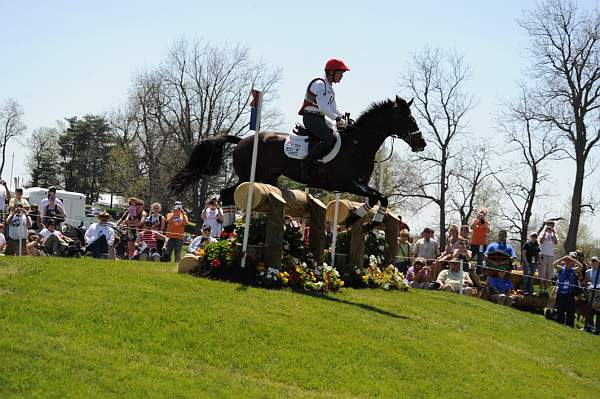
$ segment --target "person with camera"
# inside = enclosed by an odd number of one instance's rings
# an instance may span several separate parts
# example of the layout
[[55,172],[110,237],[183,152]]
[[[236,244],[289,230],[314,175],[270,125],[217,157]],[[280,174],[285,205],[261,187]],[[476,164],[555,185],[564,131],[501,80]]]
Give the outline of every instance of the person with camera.
[[555,249],[558,244],[557,234],[555,228],[555,222],[552,220],[548,220],[544,225],[543,231],[539,238],[540,248],[540,257],[538,267],[538,275],[540,279],[540,283],[541,293],[547,295],[547,290],[551,285],[551,281],[553,274],[553,264],[555,261]]
[[202,234],[194,239],[189,245],[187,251],[188,253],[195,254],[198,250],[204,246],[209,243],[213,243],[218,242],[217,239],[211,236],[211,225],[202,225]]
[[212,237],[218,238],[220,235],[224,218],[223,213],[221,209],[218,205],[218,199],[214,197],[206,201],[205,208],[200,215],[204,225],[211,225],[211,233]]
[[4,221],[6,213],[7,209],[6,210],[6,205],[10,200],[11,199],[10,190],[8,189],[6,181],[0,177],[0,187],[1,185],[0,192],[0,221]]
[[160,261],[161,256],[157,244],[159,238],[164,241],[167,237],[153,229],[153,221],[146,219],[142,230],[138,234],[136,241],[137,250],[134,259],[145,261],[148,260],[157,262]]
[[10,226],[8,236],[6,252],[6,255],[17,255],[21,256],[26,254],[26,243],[29,229],[31,228],[32,224],[31,218],[27,215],[27,211],[24,209],[22,203],[15,206],[14,210],[10,211],[5,223]]
[[23,189],[18,187],[15,191],[15,197],[10,198],[9,203],[9,210],[13,209],[14,208],[16,204],[22,204],[24,209],[27,210],[30,208],[27,199],[23,198]]
[[475,273],[479,275],[482,273],[482,268],[484,257],[484,252],[486,251],[487,243],[487,239],[490,229],[490,225],[487,219],[488,208],[480,208],[477,215],[471,224],[471,233],[470,248],[472,255],[476,262],[476,268]]
[[578,279],[576,273],[584,267],[576,258],[576,253],[572,252],[568,255],[564,256],[553,262],[552,266],[557,273],[556,301],[555,305],[557,312],[557,322],[574,328],[575,324],[576,302],[575,297],[580,294],[581,289],[578,283]]
[[174,204],[173,210],[166,215],[166,237],[167,235],[166,250],[164,256],[164,260],[170,262],[173,251],[175,252],[175,261],[179,262],[181,258],[181,249],[183,244],[183,240],[185,232],[185,227],[188,223],[188,217],[182,206],[181,201],[176,201]]

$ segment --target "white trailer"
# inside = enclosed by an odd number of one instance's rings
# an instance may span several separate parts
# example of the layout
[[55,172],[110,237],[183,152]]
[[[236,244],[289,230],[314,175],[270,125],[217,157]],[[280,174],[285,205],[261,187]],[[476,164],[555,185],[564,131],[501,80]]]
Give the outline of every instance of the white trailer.
[[[64,191],[65,190],[56,190],[56,198],[61,200],[63,203],[65,211],[65,223],[75,226],[85,225],[89,225],[89,223],[86,219],[85,209],[86,199],[85,195],[81,193]],[[24,190],[23,196],[27,199],[30,205],[39,204],[42,199],[47,198],[48,190],[47,188],[33,187]]]

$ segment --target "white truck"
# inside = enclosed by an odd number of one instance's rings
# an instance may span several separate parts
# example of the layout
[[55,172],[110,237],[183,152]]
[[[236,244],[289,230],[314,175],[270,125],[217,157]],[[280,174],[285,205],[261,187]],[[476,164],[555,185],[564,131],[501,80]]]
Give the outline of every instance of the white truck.
[[[80,193],[61,190],[57,190],[56,197],[63,202],[65,210],[65,223],[75,226],[83,225],[87,227],[90,222],[90,218],[86,217],[85,206],[86,202],[86,198],[84,194]],[[47,198],[48,188],[33,187],[24,190],[23,197],[27,199],[30,205],[39,204],[42,199]]]

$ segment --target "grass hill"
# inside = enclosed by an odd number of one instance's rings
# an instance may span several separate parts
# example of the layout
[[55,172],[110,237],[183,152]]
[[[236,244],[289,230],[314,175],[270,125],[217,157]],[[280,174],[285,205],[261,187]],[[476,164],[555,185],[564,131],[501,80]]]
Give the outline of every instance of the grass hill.
[[267,290],[175,274],[175,264],[79,259],[2,257],[0,261],[0,398],[43,397],[78,398],[103,397],[133,398],[264,397],[338,397],[545,398],[600,398],[600,339],[547,321],[541,317],[505,308],[481,300],[438,292],[412,291],[407,293],[346,289],[342,293],[315,296],[287,291]]

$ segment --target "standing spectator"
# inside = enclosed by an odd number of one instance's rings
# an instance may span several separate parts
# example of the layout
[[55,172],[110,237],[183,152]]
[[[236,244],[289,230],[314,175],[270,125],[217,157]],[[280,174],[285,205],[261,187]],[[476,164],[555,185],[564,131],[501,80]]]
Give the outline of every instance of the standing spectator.
[[148,214],[143,209],[144,203],[142,200],[135,197],[128,198],[128,208],[116,224],[119,225],[125,224],[123,225],[127,226],[128,250],[128,258],[132,259],[135,252],[135,243],[138,232],[142,227]]
[[514,249],[507,241],[507,230],[499,230],[497,241],[489,244],[484,254],[485,256],[487,266],[493,268],[501,268],[507,270],[512,270],[512,263],[516,257],[516,253]]
[[448,231],[449,235],[447,241],[446,247],[443,255],[452,255],[455,250],[459,248],[459,243],[462,238],[459,234],[459,227],[455,224],[450,224]]
[[32,225],[31,229],[37,232],[40,230],[39,208],[37,204],[31,204],[30,207],[29,215],[32,221]]
[[0,186],[2,186],[0,189],[0,221],[4,221],[6,214],[6,204],[11,198],[10,192],[7,186],[7,184],[5,180],[3,180],[0,176]]
[[553,265],[555,258],[555,248],[558,244],[558,240],[556,232],[554,228],[555,222],[553,221],[547,221],[539,240],[540,246],[540,258],[538,274],[540,279],[540,283],[541,291],[547,295],[547,291],[551,284],[551,279],[553,275]]
[[524,245],[522,251],[522,255],[523,275],[521,287],[526,295],[534,293],[533,286],[533,277],[537,269],[538,262],[540,251],[540,246],[537,240],[537,232],[532,232],[529,239]]
[[38,208],[38,224],[42,224],[45,226],[47,222],[51,219],[55,220],[57,227],[64,221],[66,216],[64,209],[64,205],[62,201],[56,197],[56,191],[57,191],[55,187],[50,187],[48,190],[47,198],[40,201]]
[[399,231],[406,230],[409,232],[410,232],[410,227],[403,221],[402,216],[398,216],[399,222]]
[[6,255],[25,255],[26,251],[26,244],[28,232],[32,225],[31,220],[21,204],[17,204],[13,210],[9,212],[9,214],[6,220],[6,224],[10,226],[8,234],[7,246],[5,251]]
[[557,322],[574,328],[576,305],[575,297],[577,293],[578,283],[576,272],[583,267],[581,263],[575,259],[576,254],[572,252],[568,255],[564,256],[553,262],[553,266],[558,275],[557,282],[556,301],[555,305],[557,312]]
[[586,324],[590,326],[594,325],[593,320],[595,317],[595,334],[600,336],[600,309],[594,309],[594,304],[598,304],[600,297],[600,280],[599,271],[600,262],[597,256],[593,256],[590,260],[590,268],[585,271],[585,284],[588,291],[588,306],[590,306],[590,310],[589,317]]
[[499,270],[496,275],[489,280],[488,284],[492,301],[501,305],[512,306],[513,302],[513,297],[511,296],[511,292],[513,288],[512,282],[507,274],[505,270]]
[[471,224],[471,229],[472,233],[470,242],[472,254],[476,261],[476,274],[481,274],[482,266],[484,258],[484,254],[487,244],[487,239],[490,229],[489,221],[487,219],[487,215],[488,211],[487,208],[481,208],[478,212],[478,214]]
[[0,223],[0,254],[3,255],[6,248],[6,239],[4,235],[4,224],[2,223]]
[[112,254],[112,248],[114,244],[115,234],[114,230],[109,223],[110,215],[105,210],[96,215],[100,222],[91,224],[85,233],[86,251],[91,252],[94,259],[95,258],[108,257],[111,252]]
[[152,229],[152,223],[150,220],[146,219],[144,223],[144,228],[139,233],[136,240],[137,254],[134,258],[144,261],[148,260],[159,262],[161,257],[157,247],[158,238],[166,239],[166,237],[160,233]]
[[[15,206],[17,204],[22,204],[25,210],[29,210],[29,205],[28,201],[24,198],[22,197],[23,195],[23,189],[18,187],[15,191],[15,197],[9,199],[9,210],[12,210]],[[32,217],[31,213],[29,216]]]
[[147,219],[151,221],[151,229],[162,234],[158,237],[157,246],[157,251],[162,252],[164,248],[165,240],[164,235],[163,235],[166,231],[166,219],[161,213],[162,207],[159,202],[154,202],[151,206],[150,210],[151,212]]
[[39,234],[42,243],[44,247],[45,252],[53,256],[62,256],[68,247],[68,243],[66,239],[63,234],[59,231],[55,230],[56,224],[54,220],[49,220],[45,228],[40,231]]
[[173,208],[172,212],[168,213],[166,219],[167,231],[166,235],[168,238],[166,245],[165,259],[170,262],[172,252],[175,251],[175,261],[179,262],[181,258],[181,250],[185,231],[185,227],[188,223],[188,217],[183,209],[180,201],[176,201]]
[[425,227],[422,233],[422,238],[415,243],[413,247],[413,258],[420,257],[426,259],[427,265],[431,265],[440,254],[439,245],[437,241],[432,238],[434,233],[434,232],[430,227]]
[[330,221],[326,221],[325,226],[325,247],[326,249],[330,249],[333,241],[333,234]]
[[204,224],[211,226],[211,233],[212,237],[219,237],[221,232],[223,220],[223,213],[221,209],[218,205],[218,201],[216,197],[215,197],[207,201],[205,209],[202,211],[201,218]]
[[461,237],[466,240],[469,241],[470,232],[469,227],[468,225],[462,225],[460,228],[460,237]]
[[217,242],[217,239],[211,236],[211,225],[204,225],[202,228],[202,234],[194,239],[189,245],[187,251],[189,253],[195,254],[198,250],[208,243],[212,243]]
[[396,266],[399,271],[406,274],[410,266],[411,256],[411,246],[409,240],[409,231],[405,229],[400,231],[398,238],[398,253]]

